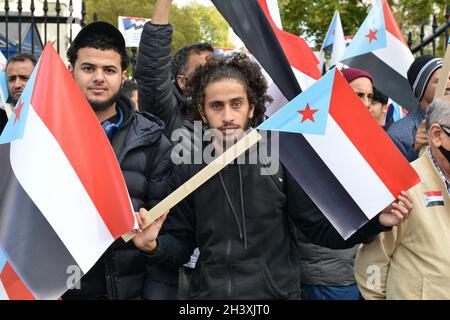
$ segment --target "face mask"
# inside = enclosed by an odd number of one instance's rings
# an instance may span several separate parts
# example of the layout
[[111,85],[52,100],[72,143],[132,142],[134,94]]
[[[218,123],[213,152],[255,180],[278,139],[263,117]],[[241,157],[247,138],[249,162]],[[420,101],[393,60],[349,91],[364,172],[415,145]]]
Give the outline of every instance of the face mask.
[[[443,155],[447,160],[450,164],[450,151],[446,149],[441,145],[439,148],[439,149]],[[441,124],[441,128],[448,137],[450,137],[450,135],[442,125]]]
[[441,146],[439,148],[440,151],[450,164],[450,151]]

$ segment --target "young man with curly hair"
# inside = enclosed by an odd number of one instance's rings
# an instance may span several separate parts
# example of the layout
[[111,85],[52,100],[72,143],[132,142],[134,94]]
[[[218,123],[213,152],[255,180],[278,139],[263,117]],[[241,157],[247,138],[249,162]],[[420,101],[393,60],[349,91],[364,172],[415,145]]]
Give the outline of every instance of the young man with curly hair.
[[[299,266],[289,220],[314,242],[334,248],[351,247],[357,243],[370,241],[373,235],[385,230],[385,226],[397,224],[407,215],[411,204],[407,198],[401,197],[403,205],[394,204],[394,211],[387,210],[348,240],[344,241],[315,205],[281,165],[280,171],[271,175],[261,175],[262,164],[242,164],[238,162],[229,165],[205,183],[172,210],[167,219],[165,215],[146,228],[139,231],[134,239],[135,245],[146,253],[149,262],[159,263],[167,268],[177,268],[187,261],[195,247],[199,246],[200,254],[192,276],[187,294],[178,298],[197,299],[299,299],[300,293]],[[211,57],[204,66],[199,67],[188,82],[188,92],[191,99],[194,120],[202,120],[205,129],[217,129],[212,138],[216,155],[223,151],[223,147],[238,140],[244,131],[261,123],[264,117],[265,105],[270,99],[266,94],[267,84],[258,66],[242,54],[235,54],[228,57]],[[208,164],[182,164],[175,167],[171,187],[176,189]],[[138,216],[141,229],[146,221],[145,209]],[[165,220],[164,229],[158,234]]]

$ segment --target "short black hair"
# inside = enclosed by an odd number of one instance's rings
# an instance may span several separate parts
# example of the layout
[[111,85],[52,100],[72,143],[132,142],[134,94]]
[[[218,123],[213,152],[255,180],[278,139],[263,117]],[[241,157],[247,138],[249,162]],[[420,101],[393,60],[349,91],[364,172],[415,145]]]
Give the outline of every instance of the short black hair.
[[373,91],[372,103],[373,102],[378,102],[382,104],[383,105],[387,105],[388,103],[389,98],[377,89],[374,86]]
[[131,98],[133,94],[133,91],[137,91],[138,90],[138,86],[136,82],[131,80],[125,80],[122,87],[122,93],[129,98]]
[[255,127],[263,122],[267,104],[274,100],[267,94],[268,85],[259,65],[251,60],[248,56],[242,53],[235,52],[230,55],[224,56],[215,56],[208,57],[207,62],[196,69],[187,84],[187,92],[189,104],[188,111],[193,121],[202,120],[200,112],[200,109],[204,110],[205,89],[209,84],[226,79],[234,79],[240,81],[245,87],[249,104],[254,106],[253,118],[248,122],[251,127]]
[[27,60],[31,61],[35,67],[38,61],[37,58],[33,55],[27,53],[23,53],[19,52],[10,58],[7,63],[6,68],[12,63],[15,62],[23,62]]
[[171,66],[171,73],[174,80],[179,75],[183,75],[187,72],[188,66],[188,62],[189,56],[193,53],[199,54],[206,51],[213,53],[215,49],[208,43],[197,43],[188,45],[181,48],[175,53],[172,59]]
[[126,70],[130,62],[130,58],[126,49],[126,48],[121,46],[117,41],[117,40],[109,35],[97,32],[92,32],[85,35],[77,41],[72,42],[70,47],[67,52],[67,57],[69,62],[74,66],[78,57],[77,55],[78,51],[83,48],[91,48],[101,50],[113,50],[120,54],[121,58],[121,65],[122,71]]

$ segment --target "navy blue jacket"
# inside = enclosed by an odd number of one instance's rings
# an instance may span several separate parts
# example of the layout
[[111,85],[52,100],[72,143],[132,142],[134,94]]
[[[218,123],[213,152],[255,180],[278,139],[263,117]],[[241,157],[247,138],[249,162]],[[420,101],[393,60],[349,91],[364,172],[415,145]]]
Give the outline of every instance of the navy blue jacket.
[[416,110],[410,113],[403,118],[393,123],[388,129],[387,133],[392,140],[401,152],[407,159],[410,162],[414,161],[419,157],[414,150],[414,146],[416,137],[416,134],[421,122],[425,117],[424,113],[419,106]]

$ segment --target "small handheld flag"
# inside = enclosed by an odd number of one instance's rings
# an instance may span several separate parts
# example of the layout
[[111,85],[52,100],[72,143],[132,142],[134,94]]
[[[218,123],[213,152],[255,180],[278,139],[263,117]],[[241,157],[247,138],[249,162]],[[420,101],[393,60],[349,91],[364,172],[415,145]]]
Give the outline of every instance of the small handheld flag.
[[14,270],[37,299],[57,299],[76,282],[68,281],[71,270],[77,270],[80,279],[87,272],[116,239],[134,228],[135,222],[132,206],[120,168],[111,145],[91,107],[54,48],[48,43],[21,97],[0,138],[0,226],[0,244]]
[[[420,181],[418,176],[357,96],[339,71],[333,69],[308,89],[259,126],[258,130],[272,130],[281,132],[280,157],[283,163],[344,239],[346,239],[395,200],[402,190],[407,190]],[[298,115],[297,111],[306,107],[308,111],[307,119]],[[316,109],[314,115],[312,109]]]
[[376,4],[371,10],[348,47],[341,58],[341,62],[351,67],[358,68],[367,71],[372,75],[374,82],[374,86],[386,95],[408,110],[413,110],[417,108],[418,102],[414,96],[410,85],[407,79],[407,72],[412,63],[414,58],[399,28],[392,12],[386,0],[377,0]]
[[330,65],[333,66],[338,64],[346,48],[346,43],[339,13],[340,12],[336,11],[328,31],[321,50],[322,51],[328,50],[331,51],[331,56]]

